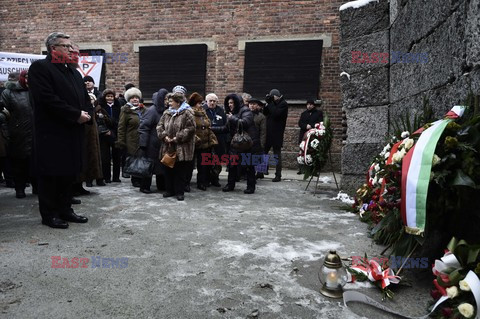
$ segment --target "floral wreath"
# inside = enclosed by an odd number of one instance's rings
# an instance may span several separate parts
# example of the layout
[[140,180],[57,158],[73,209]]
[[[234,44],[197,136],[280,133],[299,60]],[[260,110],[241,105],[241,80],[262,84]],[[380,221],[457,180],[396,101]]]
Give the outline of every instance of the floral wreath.
[[324,115],[324,121],[316,124],[313,128],[309,130],[304,134],[303,139],[299,146],[300,149],[297,158],[297,162],[301,165],[305,165],[303,168],[304,176],[304,180],[311,176],[317,176],[326,163],[328,158],[328,153],[331,145],[333,133],[328,116]]

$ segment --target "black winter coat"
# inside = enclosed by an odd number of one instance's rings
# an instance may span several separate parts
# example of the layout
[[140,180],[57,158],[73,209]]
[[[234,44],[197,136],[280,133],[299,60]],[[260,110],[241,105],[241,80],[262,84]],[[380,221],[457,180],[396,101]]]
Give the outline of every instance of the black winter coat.
[[[99,99],[99,104],[109,115],[109,117],[112,123],[112,129],[114,132],[115,141],[117,136],[118,130],[118,124],[120,116],[121,110],[121,106],[120,102],[116,97],[114,100],[113,106],[110,108],[107,104],[104,98],[103,97]],[[111,116],[110,114],[111,111]]]
[[278,101],[272,102],[265,106],[264,110],[264,114],[267,118],[267,131],[266,144],[275,147],[283,147],[284,135],[288,113],[288,104],[282,96]]
[[139,132],[139,147],[144,148],[146,152],[146,156],[152,159],[158,160],[161,143],[158,137],[156,128],[165,110],[164,99],[168,92],[167,90],[162,88],[157,92],[155,100],[153,105],[147,109],[140,119]]
[[298,125],[300,127],[299,138],[299,144],[302,142],[304,134],[307,132],[307,126],[308,124],[313,128],[315,124],[319,123],[319,122],[323,121],[323,112],[314,108],[311,110],[307,110],[303,112],[302,113],[299,120]]
[[8,157],[15,159],[25,159],[31,155],[32,147],[33,121],[33,112],[30,103],[29,94],[28,90],[24,88],[17,82],[7,82],[6,89],[2,92],[1,97],[2,102],[7,110],[10,112],[10,117],[8,121],[8,127],[10,138],[8,150]]
[[226,153],[227,147],[228,135],[227,118],[225,113],[222,107],[217,106],[213,109],[209,109],[208,106],[204,106],[205,111],[211,123],[211,129],[214,133],[219,143],[218,145],[214,147],[217,154],[221,156]]
[[229,94],[225,99],[226,105],[228,105],[228,100],[233,98],[234,102],[233,114],[228,121],[228,125],[230,133],[232,137],[236,134],[240,122],[244,131],[251,137],[253,141],[252,149],[246,152],[259,153],[263,150],[261,148],[259,132],[255,125],[254,120],[253,112],[246,106],[241,106],[239,97],[235,94]]
[[50,54],[46,58],[32,63],[29,69],[29,86],[34,115],[34,149],[36,169],[39,175],[64,176],[73,176],[79,174],[82,170],[82,165],[84,137],[84,125],[77,122],[82,111],[88,111],[93,117],[93,109],[82,78],[79,72],[70,66],[67,67],[63,64],[51,62],[52,58]]

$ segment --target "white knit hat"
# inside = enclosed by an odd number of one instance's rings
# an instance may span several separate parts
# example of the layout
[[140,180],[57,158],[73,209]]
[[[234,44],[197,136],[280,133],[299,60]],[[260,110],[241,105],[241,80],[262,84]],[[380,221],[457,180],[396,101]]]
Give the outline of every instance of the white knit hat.
[[134,87],[132,87],[126,91],[124,95],[127,102],[133,97],[136,96],[140,99],[142,98],[142,94],[140,90]]
[[187,90],[184,86],[179,85],[175,86],[172,90],[172,93],[180,93],[184,95],[186,94]]

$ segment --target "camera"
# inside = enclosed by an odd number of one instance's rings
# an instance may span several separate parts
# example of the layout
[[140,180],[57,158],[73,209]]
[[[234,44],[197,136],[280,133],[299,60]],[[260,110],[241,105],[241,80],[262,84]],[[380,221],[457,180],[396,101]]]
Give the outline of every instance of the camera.
[[274,97],[272,95],[268,94],[267,94],[265,98],[265,101],[268,103],[270,103],[274,101]]

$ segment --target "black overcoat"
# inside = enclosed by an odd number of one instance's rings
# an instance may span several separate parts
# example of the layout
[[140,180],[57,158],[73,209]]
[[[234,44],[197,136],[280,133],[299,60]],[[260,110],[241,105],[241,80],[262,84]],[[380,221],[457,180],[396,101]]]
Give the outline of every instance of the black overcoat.
[[84,125],[77,122],[83,109],[93,115],[93,109],[82,78],[79,72],[72,67],[59,63],[52,63],[51,54],[44,59],[36,61],[29,67],[29,87],[34,114],[34,145],[35,167],[39,175],[60,176],[73,176],[79,174],[82,170],[82,166],[84,135]]
[[311,110],[307,110],[302,113],[299,120],[298,125],[300,127],[299,138],[299,144],[302,142],[304,134],[307,132],[307,125],[309,125],[313,128],[315,124],[319,123],[323,121],[323,112],[320,110],[316,110],[318,109],[314,108]]
[[266,144],[275,147],[283,147],[284,135],[288,113],[288,104],[283,97],[277,101],[269,103],[264,109],[264,113],[267,118],[267,131]]

